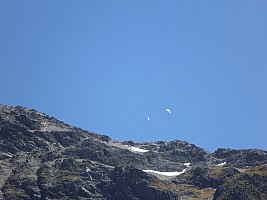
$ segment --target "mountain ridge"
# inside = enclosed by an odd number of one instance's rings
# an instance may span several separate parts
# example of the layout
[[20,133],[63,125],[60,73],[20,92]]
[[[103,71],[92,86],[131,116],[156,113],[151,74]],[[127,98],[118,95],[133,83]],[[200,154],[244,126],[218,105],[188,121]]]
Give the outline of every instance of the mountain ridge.
[[[0,187],[1,191],[0,198],[5,199],[234,199],[238,193],[241,199],[248,198],[246,193],[241,191],[248,186],[240,187],[239,192],[231,194],[231,179],[240,180],[239,174],[247,178],[247,183],[254,183],[255,169],[259,180],[265,180],[267,159],[267,152],[259,149],[243,149],[239,150],[219,148],[212,153],[185,141],[176,140],[168,142],[161,141],[136,143],[132,141],[116,141],[107,136],[94,133],[67,124],[34,109],[29,109],[19,106],[15,107],[0,105],[0,166],[1,176]],[[259,195],[259,191],[265,191],[266,183],[261,183],[250,198],[264,199],[266,191]],[[180,175],[163,175],[162,172],[175,172]]]

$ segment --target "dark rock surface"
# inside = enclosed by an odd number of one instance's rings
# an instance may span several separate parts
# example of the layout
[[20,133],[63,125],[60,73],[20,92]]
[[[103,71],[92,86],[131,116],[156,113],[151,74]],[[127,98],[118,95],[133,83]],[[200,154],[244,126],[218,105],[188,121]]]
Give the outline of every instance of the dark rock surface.
[[[32,199],[36,200],[65,199],[78,199],[143,200],[155,199],[159,200],[200,199],[266,199],[266,177],[267,151],[251,149],[245,150],[219,149],[213,153],[208,152],[201,148],[187,142],[178,140],[167,142],[135,143],[131,141],[117,142],[108,137],[83,130],[69,125],[36,110],[24,108],[19,106],[15,107],[0,105],[0,199]],[[142,170],[151,170],[163,172],[184,172],[177,176],[168,176]]]
[[219,149],[215,151],[213,155],[217,158],[222,159],[223,159],[229,163],[230,163],[236,166],[237,167],[243,167],[243,168],[248,166],[249,167],[256,166],[264,164],[266,164],[267,156],[267,152],[262,150],[254,149],[244,149],[240,150],[228,149],[219,148]]
[[250,169],[243,173],[241,173],[232,177],[219,187],[215,193],[214,198],[216,200],[229,200],[234,199],[238,200],[251,199],[263,200],[267,199],[267,165],[262,165]]

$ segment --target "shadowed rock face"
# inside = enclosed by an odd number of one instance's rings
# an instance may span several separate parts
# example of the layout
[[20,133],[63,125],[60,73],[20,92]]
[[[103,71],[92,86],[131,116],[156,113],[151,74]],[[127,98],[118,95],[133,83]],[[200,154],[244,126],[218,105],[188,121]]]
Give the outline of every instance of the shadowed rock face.
[[254,167],[249,169],[245,172],[232,177],[219,187],[215,193],[214,198],[214,199],[219,200],[238,199],[236,200],[251,199],[267,199],[267,165],[262,165],[260,166]]
[[[171,199],[265,199],[266,195],[266,171],[267,155],[266,151],[253,149],[243,150],[219,149],[213,153],[208,152],[201,148],[187,142],[178,140],[167,142],[135,143],[131,141],[121,142],[115,141],[108,137],[83,130],[69,125],[38,111],[20,107],[11,107],[0,104],[0,199],[105,199],[116,200],[127,199],[131,200],[144,199],[160,199],[164,200]],[[147,173],[141,170],[151,170],[165,172],[185,172],[178,176],[167,176],[154,173]],[[225,161],[227,165],[217,166]],[[190,163],[189,167],[183,164],[186,163]],[[237,184],[244,181],[244,184]]]
[[226,160],[229,163],[231,163],[238,167],[244,168],[248,166],[248,167],[262,165],[266,163],[267,157],[267,152],[262,150],[252,149],[235,150],[231,149],[227,149],[219,148],[219,149],[215,151],[213,155],[217,158],[221,158]]

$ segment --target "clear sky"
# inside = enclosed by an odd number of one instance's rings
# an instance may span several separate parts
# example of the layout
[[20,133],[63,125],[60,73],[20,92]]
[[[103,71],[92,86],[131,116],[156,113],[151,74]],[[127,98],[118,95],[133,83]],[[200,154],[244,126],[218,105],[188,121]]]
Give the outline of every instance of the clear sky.
[[[168,141],[177,139],[185,140],[212,152],[219,147],[230,148],[258,148],[267,150],[267,0],[228,0],[220,1],[208,0],[204,1],[172,0],[165,1],[149,0],[78,0],[52,0],[40,1],[0,0],[0,103],[13,106],[20,105],[38,110],[63,121],[90,131],[107,135],[116,140],[151,141],[163,140]],[[166,108],[171,108],[172,115],[167,115]],[[147,115],[152,120],[147,124]]]

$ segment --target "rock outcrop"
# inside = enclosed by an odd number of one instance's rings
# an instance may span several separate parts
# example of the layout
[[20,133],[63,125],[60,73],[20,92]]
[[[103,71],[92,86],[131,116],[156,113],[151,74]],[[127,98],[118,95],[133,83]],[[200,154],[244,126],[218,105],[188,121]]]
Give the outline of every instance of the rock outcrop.
[[253,149],[245,150],[219,149],[213,153],[208,152],[203,149],[184,141],[177,140],[169,142],[162,141],[146,143],[134,143],[133,141],[117,142],[106,136],[93,133],[69,125],[45,114],[32,109],[23,108],[19,106],[15,107],[0,105],[0,199],[31,199],[35,200],[70,199],[144,200],[155,199],[159,200],[200,199],[266,199],[267,183],[266,175],[267,151]]
[[267,165],[261,165],[250,169],[243,173],[241,173],[230,178],[216,190],[214,197],[214,200],[230,200],[234,199],[238,200],[251,199],[257,199],[262,200],[267,199]]

